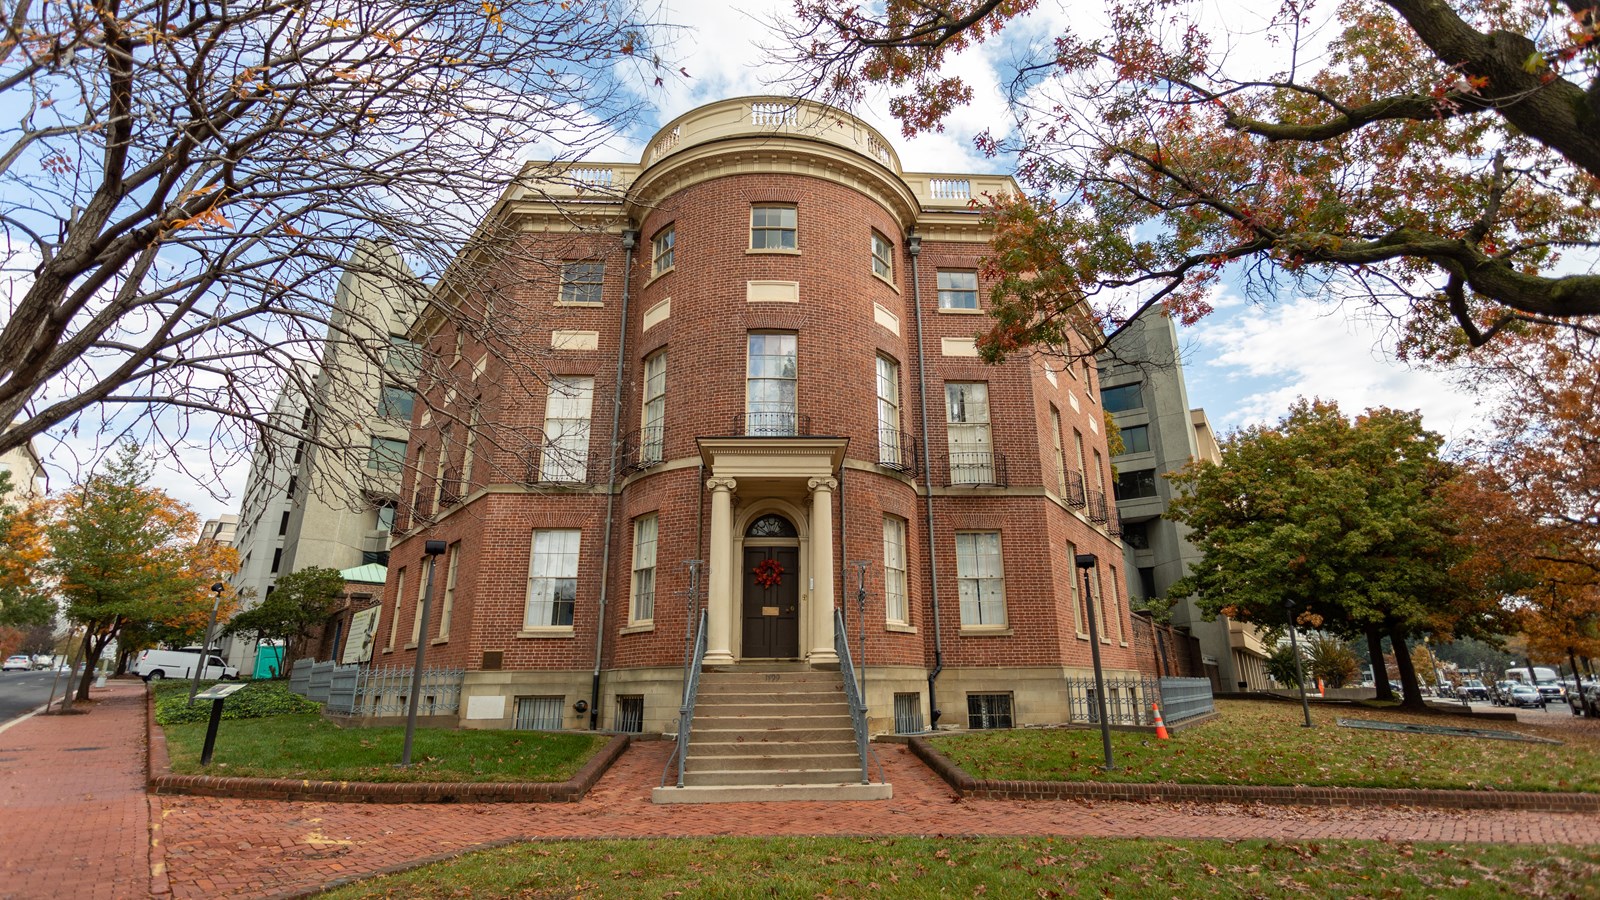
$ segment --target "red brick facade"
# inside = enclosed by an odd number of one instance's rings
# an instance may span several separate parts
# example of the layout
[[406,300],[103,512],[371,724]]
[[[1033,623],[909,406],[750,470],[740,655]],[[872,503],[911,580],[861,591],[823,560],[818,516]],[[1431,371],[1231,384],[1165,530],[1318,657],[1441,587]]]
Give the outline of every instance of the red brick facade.
[[[737,475],[731,522],[740,530],[758,513],[779,512],[798,529],[802,548],[799,583],[802,659],[817,597],[821,541],[832,549],[832,602],[845,607],[852,652],[861,653],[854,560],[869,560],[865,655],[875,730],[886,728],[894,694],[914,694],[927,717],[929,674],[943,666],[934,684],[945,725],[965,722],[963,693],[1015,691],[1018,720],[1062,721],[1049,683],[1091,664],[1076,571],[1066,547],[1098,555],[1105,665],[1128,673],[1142,667],[1124,593],[1120,545],[1105,523],[1090,521],[1095,497],[1072,501],[1057,473],[1050,410],[1058,412],[1066,469],[1076,469],[1074,432],[1084,439],[1088,489],[1107,505],[1104,430],[1093,373],[1078,366],[1050,377],[1026,354],[992,367],[971,355],[969,341],[988,319],[939,310],[938,271],[976,271],[988,245],[967,201],[929,200],[927,177],[900,173],[879,137],[854,120],[856,143],[789,133],[753,136],[715,124],[697,144],[699,110],[668,127],[676,151],[636,167],[625,197],[586,208],[595,232],[573,233],[548,202],[506,203],[495,215],[523,222],[516,249],[490,261],[455,302],[493,308],[489,327],[464,335],[450,376],[424,385],[410,444],[401,521],[392,549],[375,663],[404,663],[426,570],[423,540],[445,540],[451,549],[437,560],[432,615],[422,630],[431,663],[468,669],[468,696],[490,698],[463,712],[464,725],[508,725],[519,696],[562,698],[570,728],[590,724],[573,706],[589,699],[598,667],[599,727],[612,728],[618,697],[643,696],[647,731],[669,726],[685,652],[687,571],[682,560],[714,558],[714,515],[706,480],[721,475],[701,440],[725,437],[759,455],[777,439],[746,435],[748,340],[753,331],[794,335],[795,447],[848,439],[832,477],[830,535],[809,533],[814,510],[807,479],[782,469]],[[518,374],[522,369],[593,378],[586,484],[543,484],[538,477],[546,409],[546,389]],[[533,535],[544,528],[581,531],[571,628],[526,628]],[[997,485],[949,485],[945,383],[985,382]],[[1000,533],[1004,625],[963,628],[955,535],[970,531]],[[666,351],[665,417],[659,464],[638,468],[625,440],[615,483],[607,488],[613,417],[623,438],[641,430],[645,358]],[[915,470],[900,472],[881,463],[877,367],[881,356],[897,366],[899,430],[914,449]],[[648,513],[658,516],[653,620],[629,623],[635,522]],[[909,623],[885,622],[883,518],[904,519]],[[752,251],[751,211],[754,204],[780,204],[795,211],[797,252]],[[601,306],[560,306],[560,261],[604,262]],[[452,322],[419,326],[434,357],[451,364],[458,341]],[[470,478],[441,503],[438,472],[463,470],[469,420],[473,430]],[[652,240],[670,226],[676,236],[672,269],[652,275]],[[873,274],[871,233],[893,244],[891,279]],[[585,332],[577,350],[551,346],[557,332]],[[623,367],[620,411],[613,404],[619,349]],[[706,108],[739,110],[742,100]],[[879,159],[858,152],[863,139]]]

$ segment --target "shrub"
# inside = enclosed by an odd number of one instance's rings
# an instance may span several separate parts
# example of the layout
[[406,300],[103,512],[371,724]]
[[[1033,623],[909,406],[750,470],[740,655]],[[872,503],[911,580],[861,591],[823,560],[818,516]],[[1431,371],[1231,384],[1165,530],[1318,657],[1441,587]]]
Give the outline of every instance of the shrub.
[[[291,693],[285,681],[251,681],[245,688],[228,697],[223,704],[223,719],[248,719],[319,712],[320,705]],[[211,701],[197,701],[192,707],[187,705],[188,683],[173,683],[160,685],[156,690],[156,720],[158,724],[169,725],[208,721]]]

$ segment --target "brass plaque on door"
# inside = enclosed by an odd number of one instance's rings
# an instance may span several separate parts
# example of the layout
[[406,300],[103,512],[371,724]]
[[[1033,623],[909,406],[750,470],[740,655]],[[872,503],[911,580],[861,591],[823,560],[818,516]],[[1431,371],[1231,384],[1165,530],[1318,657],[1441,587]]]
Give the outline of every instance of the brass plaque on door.
[[773,606],[764,606],[762,609],[762,616],[778,616],[780,613],[779,607]]

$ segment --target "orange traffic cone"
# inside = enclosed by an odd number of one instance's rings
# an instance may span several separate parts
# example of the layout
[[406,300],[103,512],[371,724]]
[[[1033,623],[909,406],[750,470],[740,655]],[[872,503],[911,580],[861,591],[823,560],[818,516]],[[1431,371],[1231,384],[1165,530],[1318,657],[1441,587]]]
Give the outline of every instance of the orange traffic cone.
[[1156,729],[1156,735],[1158,739],[1163,740],[1169,739],[1169,734],[1164,723],[1162,715],[1158,704],[1152,704]]

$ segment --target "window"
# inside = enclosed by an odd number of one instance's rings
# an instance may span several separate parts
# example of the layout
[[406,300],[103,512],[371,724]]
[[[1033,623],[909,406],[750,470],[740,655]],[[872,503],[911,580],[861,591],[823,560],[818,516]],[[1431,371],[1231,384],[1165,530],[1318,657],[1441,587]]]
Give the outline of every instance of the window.
[[440,612],[440,619],[437,637],[441,639],[448,638],[450,633],[461,551],[461,543],[457,541],[450,544],[447,552],[446,581]]
[[893,246],[885,236],[874,230],[871,235],[872,269],[875,275],[886,280],[892,280],[893,274]]
[[669,226],[658,233],[653,239],[652,244],[653,255],[652,260],[652,277],[659,275],[673,268],[674,264],[675,238],[675,226]]
[[1118,643],[1126,644],[1126,638],[1124,633],[1123,622],[1124,617],[1121,612],[1120,579],[1116,566],[1109,566],[1110,585],[1107,615],[1114,621]]
[[1105,468],[1102,455],[1098,449],[1094,449],[1093,454],[1095,473],[1094,483],[1095,489],[1103,495],[1106,487],[1105,480]]
[[1066,497],[1067,489],[1064,454],[1062,444],[1062,424],[1059,410],[1052,404],[1049,408],[1052,448],[1052,458],[1059,490],[1062,495]]
[[1122,527],[1122,536],[1125,543],[1130,547],[1136,550],[1142,550],[1149,549],[1149,522],[1125,523]]
[[989,625],[1004,625],[1006,620],[1000,544],[1000,534],[996,532],[961,532],[956,534],[957,571],[961,621],[962,626]]
[[394,602],[391,615],[391,622],[386,649],[393,650],[397,638],[399,613],[404,594],[406,575],[406,569],[402,566],[397,572],[395,581],[396,585],[394,597]]
[[563,263],[561,271],[560,303],[601,305],[604,274],[604,264],[599,262]]
[[1012,695],[1008,693],[995,693],[991,694],[967,694],[969,730],[991,729],[1013,728],[1012,706]]
[[920,693],[896,693],[893,698],[894,704],[895,734],[919,734],[924,730],[921,699]]
[[641,419],[640,452],[639,463],[653,463],[662,461],[664,449],[665,386],[667,351],[663,349],[646,358],[644,368],[644,404]]
[[906,520],[892,515],[884,515],[883,520],[884,568],[884,590],[886,621],[897,624],[909,624],[907,594],[906,531]]
[[368,469],[384,472],[398,472],[402,470],[407,448],[407,441],[378,437],[370,438],[369,452],[366,465]]
[[650,622],[653,618],[653,605],[655,589],[656,555],[659,522],[657,514],[653,513],[635,518],[635,527],[633,553],[631,621],[635,623]]
[[291,475],[288,482],[285,493],[286,498],[293,500],[297,491],[298,479],[298,475]]
[[796,366],[797,350],[795,334],[751,333],[748,337],[747,391],[747,435],[785,436],[796,434]]
[[402,336],[389,335],[389,345],[384,364],[384,368],[388,376],[408,383],[415,378],[420,368],[421,351],[418,345]]
[[1082,570],[1078,569],[1073,565],[1077,552],[1077,546],[1069,541],[1066,548],[1066,558],[1069,564],[1069,596],[1072,608],[1075,631],[1078,636],[1086,638],[1087,618],[1083,605],[1080,580],[1082,576]]
[[475,461],[475,450],[476,436],[479,428],[481,411],[476,398],[471,405],[466,430],[461,471],[460,493],[464,495],[470,492],[473,466]]
[[548,482],[582,482],[586,479],[594,378],[590,377],[555,377],[550,380],[546,405],[543,448],[541,460],[541,480]]
[[1153,469],[1119,472],[1115,483],[1115,499],[1125,500],[1157,497],[1157,487],[1155,473]]
[[947,408],[947,434],[949,454],[950,479],[952,484],[992,484],[996,479],[990,429],[990,414],[987,396],[987,384],[983,382],[948,382],[946,386]]
[[792,206],[767,205],[752,207],[751,230],[751,249],[760,250],[793,250],[797,249],[796,236],[796,209]]
[[1158,596],[1155,579],[1155,571],[1153,567],[1141,567],[1137,569],[1140,581],[1142,596],[1147,600]]
[[286,534],[288,529],[290,518],[290,511],[284,510],[281,515],[278,533],[281,536]]
[[898,363],[884,356],[877,356],[876,363],[877,407],[879,435],[879,460],[881,464],[896,468],[901,466],[904,454],[900,429],[900,412],[898,402]]
[[526,627],[572,626],[580,540],[580,530],[536,530],[533,537],[525,621]]
[[361,552],[361,565],[374,564],[387,566],[390,556],[389,550],[378,551],[365,550]]
[[279,571],[283,554],[283,548],[279,547],[274,550],[270,573],[276,573]]
[[[415,647],[420,643],[423,632],[422,610],[423,598],[427,587],[425,584],[422,589],[418,590],[414,605],[413,620],[413,626],[410,637],[408,648]],[[424,574],[423,580],[427,580],[428,574]],[[427,573],[427,566],[423,571]]]
[[1141,453],[1150,451],[1148,426],[1144,425],[1122,427],[1120,433],[1124,447],[1124,453]]
[[1143,404],[1140,389],[1140,384],[1135,383],[1113,387],[1103,388],[1101,393],[1102,403],[1106,411],[1114,413],[1142,408]]
[[565,697],[518,697],[516,701],[513,728],[517,730],[558,730],[562,728],[565,705]]
[[384,385],[381,389],[376,411],[380,417],[409,420],[411,418],[414,402],[414,394],[407,388],[391,385]]
[[1073,429],[1073,433],[1076,463],[1076,469],[1080,479],[1083,483],[1084,488],[1087,488],[1086,471],[1086,459],[1084,449],[1084,440],[1080,431]]
[[940,270],[937,274],[938,305],[940,309],[978,310],[977,284],[977,273],[970,271],[948,271]]
[[644,698],[640,695],[617,697],[617,710],[614,730],[621,733],[642,733],[643,729],[644,707]]

